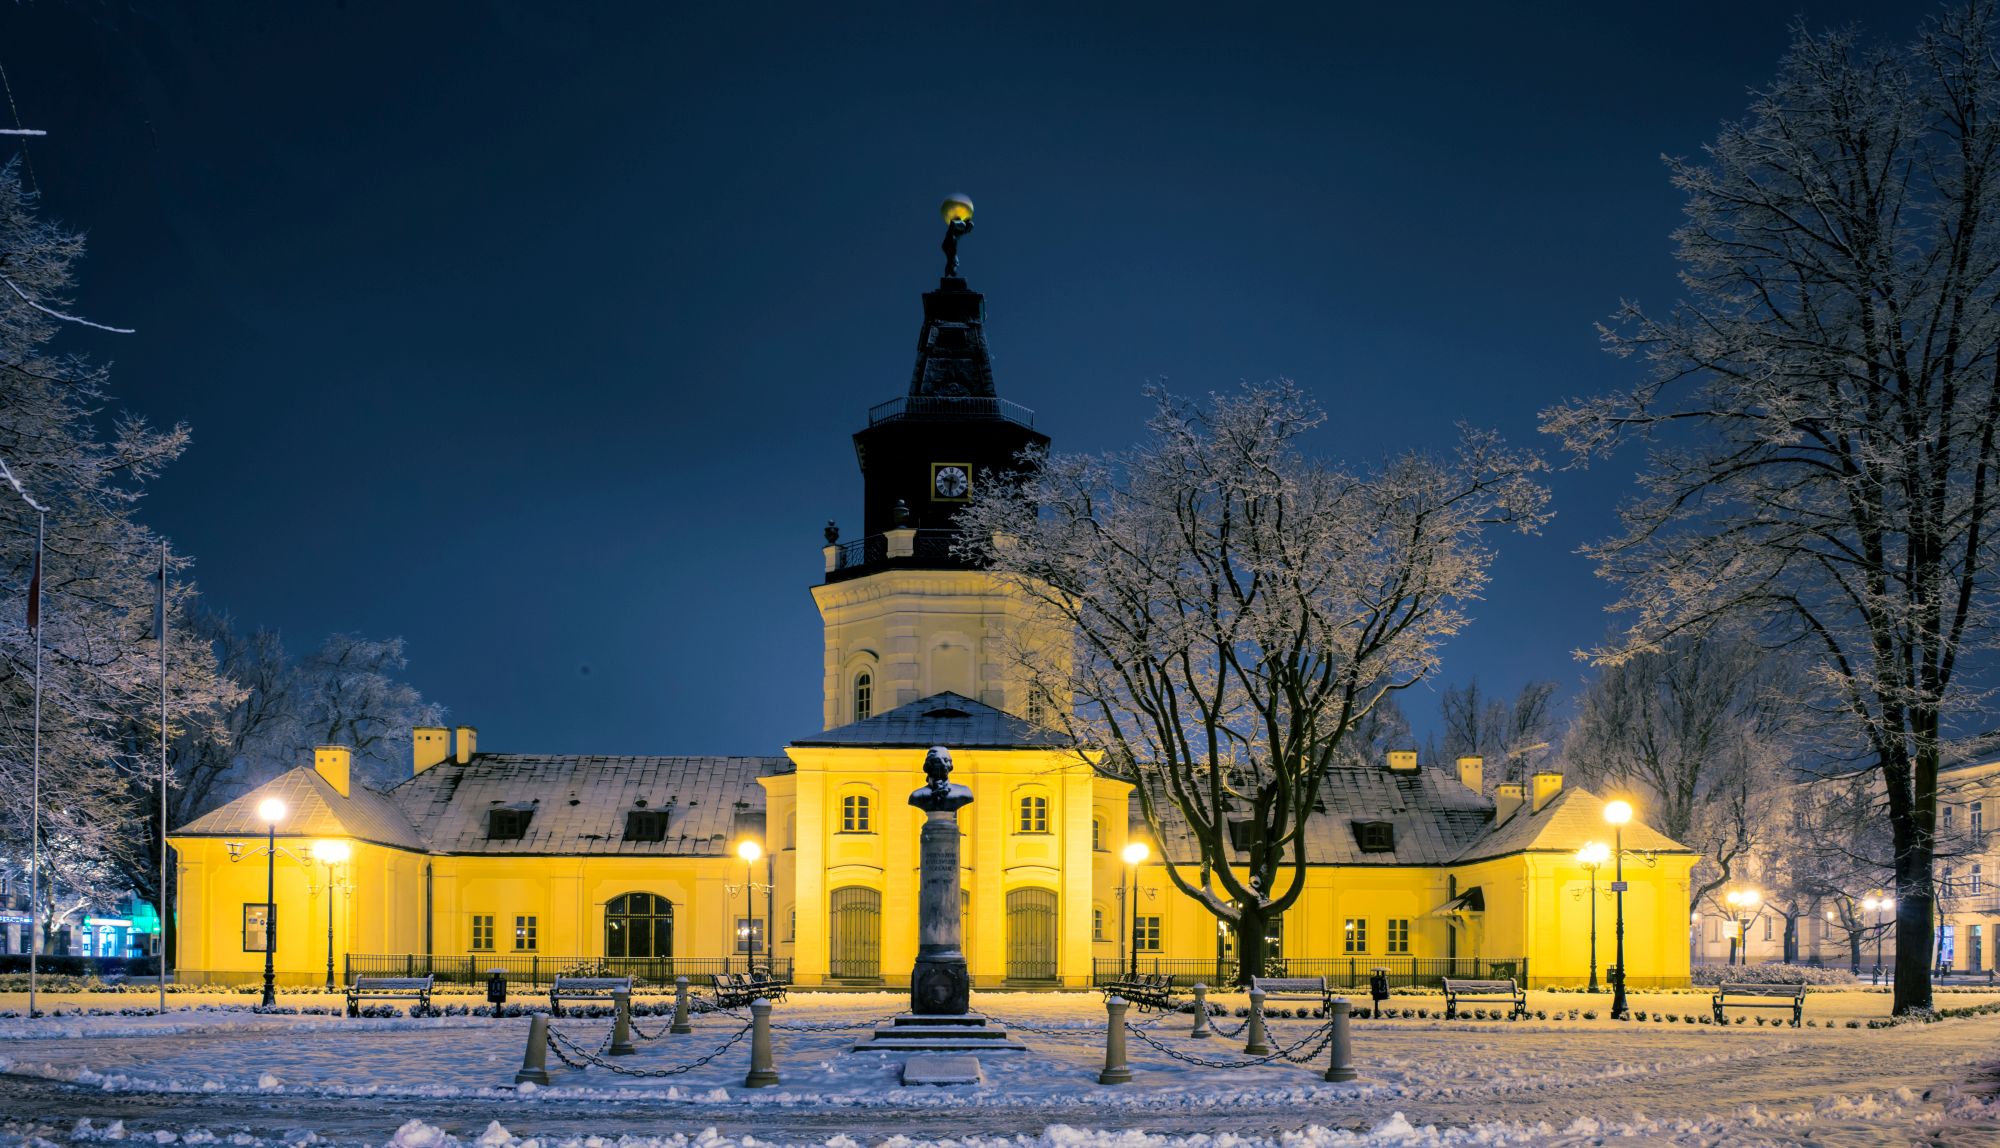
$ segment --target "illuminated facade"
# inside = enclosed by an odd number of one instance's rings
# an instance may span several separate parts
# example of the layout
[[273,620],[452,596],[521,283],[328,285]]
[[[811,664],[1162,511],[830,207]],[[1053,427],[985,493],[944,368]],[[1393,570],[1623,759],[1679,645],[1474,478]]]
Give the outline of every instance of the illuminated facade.
[[[605,757],[484,753],[472,728],[414,730],[412,776],[382,793],[352,782],[347,750],[323,746],[314,761],[177,830],[181,975],[247,982],[261,972],[267,829],[255,812],[271,796],[284,802],[275,867],[280,979],[322,981],[332,951],[337,975],[410,970],[471,978],[490,966],[537,972],[607,962],[655,979],[774,961],[803,985],[901,985],[914,960],[919,812],[907,806],[929,745],[947,745],[976,802],[963,813],[965,945],[974,985],[1082,987],[1129,964],[1214,982],[1234,960],[1231,940],[1204,909],[1172,889],[1159,855],[1190,861],[1193,847],[1171,831],[1137,867],[1119,859],[1138,822],[1127,783],[1103,776],[1034,721],[1036,703],[1008,671],[1007,642],[1062,642],[1064,632],[1021,596],[952,553],[953,516],[979,483],[1046,442],[1029,411],[997,397],[985,339],[983,297],[952,276],[925,296],[917,359],[906,396],[875,407],[854,442],[865,481],[862,537],[844,542],[829,522],[816,600],[823,620],[823,726],[770,757]],[[1582,983],[1590,970],[1590,891],[1597,890],[1598,967],[1612,963],[1612,874],[1585,870],[1575,855],[1586,842],[1611,840],[1601,800],[1544,772],[1486,797],[1477,758],[1430,769],[1403,752],[1376,766],[1333,770],[1308,828],[1308,887],[1277,929],[1279,958],[1290,973],[1365,977],[1379,965],[1399,976],[1515,974],[1537,983]],[[1633,986],[1686,981],[1688,851],[1637,823],[1625,827],[1627,946]],[[315,861],[311,842],[339,838],[352,848],[342,865]],[[736,851],[745,839],[762,847],[753,861]]]

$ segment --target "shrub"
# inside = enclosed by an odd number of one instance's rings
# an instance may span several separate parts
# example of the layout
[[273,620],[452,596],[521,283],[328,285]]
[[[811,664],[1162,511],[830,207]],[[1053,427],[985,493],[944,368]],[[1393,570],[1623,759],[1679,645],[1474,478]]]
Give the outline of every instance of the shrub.
[[1724,982],[1770,984],[1802,983],[1815,986],[1844,986],[1860,983],[1850,971],[1839,968],[1817,968],[1801,965],[1787,965],[1776,961],[1747,966],[1697,966],[1692,973],[1691,982],[1697,986],[1714,986]]
[[1668,1013],[1665,1016],[1666,1021],[1671,1024],[1678,1022],[1679,1018],[1677,1014]]
[[1429,1011],[1427,1008],[1419,1007],[1416,1011],[1418,1018],[1428,1019],[1429,1015]]
[[1545,1011],[1537,1009],[1535,1013],[1535,1018],[1538,1020],[1544,1020],[1548,1019]]
[[1637,1021],[1643,1022],[1648,1019],[1648,1013],[1644,1010],[1635,1010],[1632,1014]]
[[1594,1009],[1585,1009],[1582,1015],[1585,1020],[1594,1020],[1598,1019],[1598,1012]]
[[1848,1020],[1846,1023],[1846,1027],[1850,1029],[1858,1029],[1860,1026],[1860,1022],[1856,1020]]

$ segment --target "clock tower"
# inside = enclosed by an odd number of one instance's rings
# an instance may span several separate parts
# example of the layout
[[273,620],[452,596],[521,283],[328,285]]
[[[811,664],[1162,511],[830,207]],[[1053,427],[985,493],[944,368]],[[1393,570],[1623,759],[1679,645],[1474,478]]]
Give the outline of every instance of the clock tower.
[[944,204],[946,271],[935,290],[924,294],[915,363],[906,393],[870,408],[867,425],[852,436],[864,483],[861,536],[843,541],[830,522],[825,550],[825,581],[813,590],[825,631],[825,726],[830,729],[942,691],[954,692],[1027,717],[1027,700],[1005,669],[1004,638],[1028,624],[1035,610],[995,578],[952,555],[958,513],[988,480],[1017,469],[1022,450],[1046,448],[1050,438],[1036,429],[1034,411],[997,396],[985,330],[985,300],[957,272],[957,242],[972,230],[970,201],[956,195]]

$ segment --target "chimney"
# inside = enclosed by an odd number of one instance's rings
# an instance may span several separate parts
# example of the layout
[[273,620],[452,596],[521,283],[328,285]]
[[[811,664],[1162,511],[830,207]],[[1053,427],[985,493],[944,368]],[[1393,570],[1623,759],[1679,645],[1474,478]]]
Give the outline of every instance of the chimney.
[[1505,823],[1524,803],[1524,787],[1518,782],[1503,782],[1496,788],[1495,824]]
[[413,728],[413,776],[421,773],[445,760],[450,754],[450,732],[444,727],[419,726]]
[[1390,750],[1387,754],[1387,764],[1390,772],[1415,772],[1418,768],[1418,755],[1416,750]]
[[1483,756],[1461,756],[1456,759],[1457,772],[1460,783],[1475,794],[1483,793]]
[[1539,813],[1560,792],[1562,785],[1562,774],[1554,771],[1537,771],[1530,776],[1533,812]]
[[468,725],[456,726],[456,748],[455,761],[461,765],[469,763],[470,759],[476,751],[476,743],[477,733],[476,728]]
[[338,745],[321,745],[314,748],[314,767],[317,773],[331,785],[341,797],[350,796],[351,780],[351,751],[349,747]]

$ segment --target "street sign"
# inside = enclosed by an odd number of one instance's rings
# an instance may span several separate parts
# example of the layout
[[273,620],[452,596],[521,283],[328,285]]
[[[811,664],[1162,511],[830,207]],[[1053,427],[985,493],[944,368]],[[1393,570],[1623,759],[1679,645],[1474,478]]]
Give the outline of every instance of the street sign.
[[1622,880],[1618,880],[1610,883],[1609,889],[1614,892],[1623,892],[1628,890],[1628,882]]

